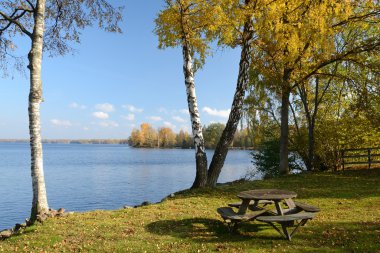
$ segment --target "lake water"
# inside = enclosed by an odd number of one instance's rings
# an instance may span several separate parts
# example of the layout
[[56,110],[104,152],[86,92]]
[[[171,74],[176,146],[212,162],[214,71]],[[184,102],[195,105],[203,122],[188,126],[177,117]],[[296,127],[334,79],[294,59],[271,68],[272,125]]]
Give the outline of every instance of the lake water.
[[[97,209],[118,209],[125,205],[134,206],[144,201],[157,202],[171,193],[191,187],[195,176],[195,163],[194,150],[173,149],[169,150],[145,149],[136,149],[123,145],[44,144],[44,163],[45,177],[49,206],[55,209],[63,207],[68,211],[85,211]],[[21,223],[29,216],[30,212],[32,195],[30,169],[30,156],[29,143],[0,143],[0,230],[11,227],[16,223]],[[218,182],[227,182],[241,178],[251,166],[249,151],[233,150],[228,153],[226,162]],[[207,151],[209,163],[212,157],[212,151]]]

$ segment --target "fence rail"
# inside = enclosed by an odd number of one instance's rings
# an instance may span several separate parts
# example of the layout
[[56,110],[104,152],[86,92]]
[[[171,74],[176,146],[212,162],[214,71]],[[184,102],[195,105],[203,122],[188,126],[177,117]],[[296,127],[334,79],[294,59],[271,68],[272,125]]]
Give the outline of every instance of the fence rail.
[[348,165],[368,165],[368,169],[370,169],[372,164],[380,164],[380,147],[377,147],[373,148],[365,148],[351,149],[347,149],[341,150],[341,157],[342,169],[344,170],[347,164]]

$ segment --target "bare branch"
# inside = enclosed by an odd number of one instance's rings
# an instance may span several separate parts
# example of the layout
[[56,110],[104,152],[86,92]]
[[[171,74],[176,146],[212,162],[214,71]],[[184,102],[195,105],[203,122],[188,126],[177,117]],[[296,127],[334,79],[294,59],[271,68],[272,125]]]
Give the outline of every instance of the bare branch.
[[1,11],[0,10],[0,14],[3,18],[11,23],[15,24],[20,30],[30,38],[32,38],[32,33],[27,30],[18,20],[10,17]]

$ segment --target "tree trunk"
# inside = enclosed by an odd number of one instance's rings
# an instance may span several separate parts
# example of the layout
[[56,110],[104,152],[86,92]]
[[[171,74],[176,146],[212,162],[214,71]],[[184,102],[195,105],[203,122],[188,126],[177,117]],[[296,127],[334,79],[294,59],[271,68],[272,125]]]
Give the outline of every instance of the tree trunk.
[[251,57],[252,51],[251,42],[253,34],[253,30],[251,20],[248,20],[244,26],[243,36],[243,40],[240,63],[239,64],[239,73],[235,92],[230,114],[225,128],[219,141],[217,145],[211,162],[210,167],[208,172],[207,183],[209,187],[215,187],[225,161],[228,152],[228,148],[233,140],[233,138],[238,126],[238,124],[242,116],[242,110],[245,94],[249,81],[249,70],[251,62]]
[[289,125],[288,121],[289,117],[289,107],[290,87],[289,83],[290,75],[291,71],[285,68],[284,73],[282,88],[281,101],[282,99],[281,106],[281,123],[280,146],[280,165],[279,170],[280,174],[289,174],[289,162],[288,158],[289,152],[288,148],[289,132]]
[[32,37],[32,48],[28,55],[29,60],[30,82],[29,107],[28,106],[29,118],[30,144],[31,150],[31,170],[33,193],[32,207],[30,220],[32,223],[36,221],[37,216],[48,212],[49,207],[48,206],[44,176],[43,165],[43,154],[41,136],[40,113],[40,104],[42,101],[42,92],[41,69],[43,43],[44,25],[45,0],[38,0],[34,14],[34,27]]
[[195,150],[196,166],[196,175],[195,180],[191,188],[198,188],[205,187],[207,182],[207,157],[205,151],[204,140],[202,130],[202,126],[199,113],[195,89],[194,72],[191,50],[185,41],[182,47],[184,64],[183,69],[185,80],[186,89],[187,95],[188,107],[192,126],[192,130]]
[[308,127],[308,158],[306,166],[307,170],[310,171],[314,170],[315,158],[315,153],[314,149],[315,145],[314,136],[314,124],[310,124]]

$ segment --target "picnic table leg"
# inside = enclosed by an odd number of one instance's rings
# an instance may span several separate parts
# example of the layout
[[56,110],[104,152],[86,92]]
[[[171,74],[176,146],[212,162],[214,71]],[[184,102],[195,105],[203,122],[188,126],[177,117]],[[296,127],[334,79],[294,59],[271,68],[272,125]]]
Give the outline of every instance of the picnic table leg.
[[294,209],[296,207],[294,202],[290,197],[289,199],[285,199],[285,202],[289,208],[290,209]]
[[284,213],[281,207],[280,202],[281,201],[275,201],[275,204],[278,215],[284,215]]
[[283,230],[284,234],[287,240],[288,239],[290,242],[291,240],[291,236],[288,231],[287,229],[287,225],[283,223],[281,223],[281,226]]
[[250,201],[249,199],[246,199],[242,200],[242,203],[240,207],[239,206],[238,214],[245,214],[248,208]]

